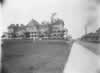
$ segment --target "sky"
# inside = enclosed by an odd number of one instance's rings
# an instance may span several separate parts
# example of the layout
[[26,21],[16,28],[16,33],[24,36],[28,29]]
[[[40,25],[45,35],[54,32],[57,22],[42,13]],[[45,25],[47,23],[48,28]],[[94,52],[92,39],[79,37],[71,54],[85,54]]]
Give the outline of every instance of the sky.
[[26,25],[32,18],[35,19],[40,22],[46,20],[50,20],[50,18],[51,14],[55,12],[57,13],[57,17],[58,17],[64,20],[65,24],[65,27],[68,28],[69,32],[69,34],[73,36],[73,38],[75,38],[79,37],[84,34],[84,26],[86,19],[86,12],[85,14],[84,9],[86,6],[86,0],[5,0],[4,6],[2,8],[2,16],[3,22],[1,26],[2,28],[3,33],[5,31],[6,31],[8,25],[13,24],[13,23],[16,24],[24,24]]

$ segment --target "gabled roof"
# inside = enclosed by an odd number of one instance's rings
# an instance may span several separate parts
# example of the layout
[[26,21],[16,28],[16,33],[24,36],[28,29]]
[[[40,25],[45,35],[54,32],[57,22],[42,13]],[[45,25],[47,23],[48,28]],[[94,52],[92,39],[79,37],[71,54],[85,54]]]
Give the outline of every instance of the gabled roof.
[[32,27],[37,26],[35,27],[39,26],[39,24],[36,20],[32,19],[26,26],[27,27]]

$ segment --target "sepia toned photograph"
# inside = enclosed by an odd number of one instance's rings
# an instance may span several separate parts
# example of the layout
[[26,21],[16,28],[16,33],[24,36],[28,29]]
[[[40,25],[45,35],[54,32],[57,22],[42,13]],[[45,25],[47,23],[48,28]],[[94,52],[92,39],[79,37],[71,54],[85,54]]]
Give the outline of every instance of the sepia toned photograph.
[[100,0],[0,0],[0,73],[100,73]]

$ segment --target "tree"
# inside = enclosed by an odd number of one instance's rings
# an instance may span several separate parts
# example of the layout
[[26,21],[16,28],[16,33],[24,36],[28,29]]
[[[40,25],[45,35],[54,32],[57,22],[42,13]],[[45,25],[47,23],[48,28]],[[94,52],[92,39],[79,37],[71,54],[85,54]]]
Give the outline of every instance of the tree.
[[3,34],[1,37],[3,38],[7,36]]
[[14,33],[16,33],[20,27],[19,24],[16,24],[14,28]]
[[16,24],[10,24],[12,25],[8,26],[8,30],[13,29],[13,33],[16,33],[19,28],[19,24],[14,25]]

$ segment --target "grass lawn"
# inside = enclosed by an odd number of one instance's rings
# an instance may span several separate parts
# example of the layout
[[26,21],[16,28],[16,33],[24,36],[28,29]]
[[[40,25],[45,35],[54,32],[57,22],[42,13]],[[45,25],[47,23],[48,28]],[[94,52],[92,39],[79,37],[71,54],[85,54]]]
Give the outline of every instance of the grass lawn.
[[64,65],[68,58],[71,48],[72,43],[67,43],[66,41],[62,40],[40,40],[42,41],[38,40],[35,41],[31,40],[5,40],[2,48],[3,52],[3,63],[6,68],[9,72],[10,73],[35,73],[33,72],[40,73],[61,73],[63,71]]
[[100,43],[94,43],[82,41],[79,40],[78,42],[89,50],[97,55],[100,55]]

